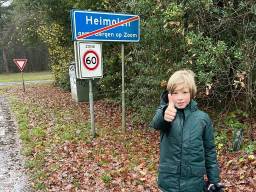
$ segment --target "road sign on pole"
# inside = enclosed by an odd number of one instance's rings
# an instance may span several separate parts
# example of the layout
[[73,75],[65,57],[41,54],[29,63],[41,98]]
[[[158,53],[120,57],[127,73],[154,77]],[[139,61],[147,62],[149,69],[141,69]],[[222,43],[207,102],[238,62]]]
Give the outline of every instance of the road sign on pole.
[[24,71],[23,70],[27,62],[27,59],[13,59],[14,62],[20,70],[20,71]]
[[[81,41],[94,41],[98,42],[100,41],[123,42],[138,42],[140,39],[140,17],[137,15],[120,14],[116,13],[99,12],[76,10],[71,10],[72,38],[74,41],[76,64],[77,62],[76,73],[78,78],[83,79],[89,78],[91,83],[91,78],[102,77],[101,45],[100,46],[100,50],[87,49],[86,44],[83,45]],[[122,128],[125,132],[125,100],[124,77],[124,44],[122,44]],[[90,116],[93,122],[93,115]],[[89,110],[93,113],[94,110]],[[94,125],[92,122],[92,128]]]
[[102,44],[98,43],[76,41],[74,45],[75,49],[76,68],[77,68],[76,72],[77,78],[82,79],[89,79],[89,104],[90,108],[91,124],[91,130],[93,139],[96,135],[94,120],[94,109],[93,104],[92,79],[95,78],[101,78],[103,75],[102,54]]
[[116,13],[100,12],[96,12],[77,10],[71,10],[72,26],[72,34],[73,40],[99,41],[106,41],[129,42],[138,42],[140,39],[140,17],[137,15],[120,14]]
[[98,78],[102,78],[103,74],[102,55],[102,45],[99,43],[79,42],[74,46],[77,46],[77,50],[76,53],[78,54],[76,58],[77,68],[78,68],[77,73],[77,78],[81,79]]
[[22,80],[23,88],[23,92],[25,92],[25,85],[23,75],[23,71],[27,62],[27,59],[13,59],[14,62],[20,70],[21,72]]

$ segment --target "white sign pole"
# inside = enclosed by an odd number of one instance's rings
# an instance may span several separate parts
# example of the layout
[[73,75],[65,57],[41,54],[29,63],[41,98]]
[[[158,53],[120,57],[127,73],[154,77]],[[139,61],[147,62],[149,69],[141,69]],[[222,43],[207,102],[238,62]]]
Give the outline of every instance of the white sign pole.
[[96,134],[94,120],[94,114],[93,99],[92,84],[92,79],[89,79],[89,102],[90,108],[91,124],[91,133],[93,138],[95,138]]
[[124,77],[125,73],[124,68],[124,45],[122,42],[121,50],[122,54],[121,52],[122,58],[122,129],[124,133],[126,131],[125,124],[125,81]]

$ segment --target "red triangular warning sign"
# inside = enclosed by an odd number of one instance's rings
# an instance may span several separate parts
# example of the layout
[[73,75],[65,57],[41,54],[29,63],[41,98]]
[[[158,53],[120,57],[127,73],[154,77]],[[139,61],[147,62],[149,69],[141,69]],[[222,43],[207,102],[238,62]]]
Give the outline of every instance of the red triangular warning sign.
[[14,63],[17,65],[20,70],[20,71],[24,71],[23,70],[27,62],[27,59],[13,59]]

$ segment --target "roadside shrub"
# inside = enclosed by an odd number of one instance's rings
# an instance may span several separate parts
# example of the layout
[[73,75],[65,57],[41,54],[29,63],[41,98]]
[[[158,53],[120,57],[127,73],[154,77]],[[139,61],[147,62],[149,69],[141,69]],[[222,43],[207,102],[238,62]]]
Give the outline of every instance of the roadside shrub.
[[46,24],[40,26],[37,31],[39,35],[45,44],[47,44],[48,49],[50,58],[50,64],[49,64],[54,76],[55,80],[55,84],[66,90],[70,88],[68,69],[69,69],[69,65],[73,57],[73,47],[64,44],[65,40],[65,36],[63,36],[64,30],[62,26],[56,23],[47,24],[45,23]]

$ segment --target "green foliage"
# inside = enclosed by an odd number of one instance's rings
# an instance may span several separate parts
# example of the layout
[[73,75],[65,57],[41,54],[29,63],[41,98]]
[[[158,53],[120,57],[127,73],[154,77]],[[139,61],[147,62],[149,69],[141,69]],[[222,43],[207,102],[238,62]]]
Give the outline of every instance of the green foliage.
[[69,89],[69,78],[68,71],[69,65],[72,59],[72,48],[63,46],[63,41],[64,43],[65,39],[62,35],[64,31],[62,26],[56,23],[53,23],[49,25],[46,24],[39,27],[37,31],[38,35],[39,35],[43,42],[47,44],[50,57],[50,66],[56,81],[57,85],[65,89]]
[[102,180],[105,184],[109,184],[111,182],[112,178],[109,174],[105,173],[103,173],[101,177]]
[[[126,59],[127,63],[127,75],[126,79],[127,89],[127,104],[132,108],[136,110],[140,115],[134,115],[134,122],[150,121],[151,118],[156,106],[159,102],[160,93],[164,90],[161,86],[161,82],[168,79],[171,73],[175,70],[174,67],[184,52],[184,38],[181,30],[182,26],[171,22],[174,17],[175,13],[180,14],[179,7],[170,5],[162,3],[164,4],[157,4],[153,5],[153,11],[149,12],[145,20],[142,20],[142,24],[141,31],[142,31],[141,42],[137,44],[132,44],[127,47],[128,51],[128,55]],[[147,11],[148,3],[140,6],[142,7],[137,7],[137,12],[142,12],[145,6]]]
[[45,191],[46,189],[45,184],[41,182],[36,182],[35,184],[35,188],[36,190],[40,190],[43,191],[41,190]]
[[[136,112],[134,122],[145,121],[149,122],[158,103],[160,94],[164,88],[163,84],[175,70],[182,68],[192,69],[195,73],[200,92],[198,99],[203,95],[202,100],[213,104],[217,107],[218,103],[232,106],[231,110],[247,105],[246,109],[252,109],[252,103],[256,101],[253,95],[256,89],[255,44],[256,37],[255,33],[256,25],[255,3],[251,0],[247,1],[228,2],[222,7],[217,6],[215,2],[210,0],[180,1],[164,1],[142,0],[137,1],[91,0],[87,1],[81,0],[58,0],[54,1],[48,0],[13,0],[16,15],[15,19],[18,27],[17,34],[26,34],[22,41],[26,42],[41,41],[47,45],[50,56],[50,64],[57,85],[69,89],[68,66],[74,57],[71,35],[69,10],[74,9],[127,13],[141,15],[141,41],[137,43],[125,43],[125,60],[126,104]],[[120,102],[121,88],[121,63],[120,46],[116,43],[103,43],[104,70],[104,78],[97,83],[103,96]],[[202,91],[208,85],[212,86],[209,94],[205,95]],[[230,122],[229,126],[242,126],[237,122]]]
[[215,143],[218,150],[219,151],[225,148],[226,146],[227,148],[227,144],[228,140],[227,134],[225,130],[221,130],[223,131],[220,131],[216,134],[215,139]]
[[215,43],[214,40],[208,37],[204,37],[202,34],[198,34],[191,32],[186,37],[186,41],[188,49],[187,53],[183,58],[180,64],[181,67],[185,67],[190,65],[191,67],[197,75],[197,78],[199,85],[204,85],[207,83],[212,83],[213,79],[217,74],[221,74],[222,72],[227,70],[227,65],[225,65],[225,63],[224,59],[227,51],[227,47],[223,41],[219,41]]
[[167,23],[169,21],[177,21],[182,20],[184,13],[184,9],[181,7],[183,6],[175,3],[170,3],[167,8],[165,12],[164,11],[164,15]]
[[255,142],[251,142],[244,146],[243,150],[249,155],[255,154],[256,150],[256,142],[254,141]]
[[243,123],[243,120],[248,117],[248,114],[245,112],[240,110],[236,110],[236,111],[230,113],[227,117],[225,121],[225,123],[226,125],[234,130],[243,129],[247,128],[247,125]]

